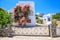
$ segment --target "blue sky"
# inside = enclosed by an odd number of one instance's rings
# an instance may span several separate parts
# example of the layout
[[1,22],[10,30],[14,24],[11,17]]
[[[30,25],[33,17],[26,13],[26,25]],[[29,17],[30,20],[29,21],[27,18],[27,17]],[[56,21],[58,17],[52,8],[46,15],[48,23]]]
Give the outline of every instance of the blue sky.
[[10,10],[11,9],[15,6],[18,1],[34,1],[35,3],[35,12],[38,13],[45,13],[45,14],[49,13],[53,13],[60,12],[60,0],[0,0],[0,7],[7,9],[5,10]]

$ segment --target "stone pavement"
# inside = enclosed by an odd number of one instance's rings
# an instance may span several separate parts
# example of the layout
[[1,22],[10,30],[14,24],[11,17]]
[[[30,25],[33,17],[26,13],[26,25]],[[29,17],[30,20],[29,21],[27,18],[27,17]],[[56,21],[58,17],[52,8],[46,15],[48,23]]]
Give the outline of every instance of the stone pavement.
[[60,37],[53,38],[49,37],[45,37],[35,36],[15,36],[13,37],[0,37],[0,40],[60,40]]

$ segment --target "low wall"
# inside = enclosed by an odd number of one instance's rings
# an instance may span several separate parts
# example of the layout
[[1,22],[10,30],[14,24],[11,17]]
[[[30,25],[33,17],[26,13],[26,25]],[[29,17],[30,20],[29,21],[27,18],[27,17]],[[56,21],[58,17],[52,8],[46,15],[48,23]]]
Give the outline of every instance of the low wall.
[[45,36],[49,36],[49,27],[36,26],[32,27],[26,27],[20,28],[16,27],[14,28],[13,26],[13,28],[15,31],[15,35],[38,35]]
[[60,36],[60,27],[57,26],[56,29],[56,35],[59,36]]

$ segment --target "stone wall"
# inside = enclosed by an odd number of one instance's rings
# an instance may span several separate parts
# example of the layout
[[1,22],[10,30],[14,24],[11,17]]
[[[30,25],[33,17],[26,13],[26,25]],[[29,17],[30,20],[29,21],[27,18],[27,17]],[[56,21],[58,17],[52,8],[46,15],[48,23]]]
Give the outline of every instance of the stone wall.
[[57,26],[56,29],[56,35],[59,36],[60,36],[60,27]]
[[49,27],[33,27],[23,28],[13,27],[13,30],[15,30],[15,34],[18,35],[40,35],[43,36],[41,35],[48,36],[49,36]]

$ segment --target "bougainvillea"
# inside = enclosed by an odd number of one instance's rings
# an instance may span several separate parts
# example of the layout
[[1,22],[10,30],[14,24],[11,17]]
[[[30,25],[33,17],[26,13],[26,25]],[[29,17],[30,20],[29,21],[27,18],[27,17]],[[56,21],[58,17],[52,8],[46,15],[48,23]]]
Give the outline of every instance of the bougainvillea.
[[[16,22],[18,21],[19,22],[19,24],[23,24],[24,22],[28,22],[28,20],[30,20],[30,19],[28,19],[28,16],[30,14],[31,11],[30,11],[30,5],[27,5],[27,4],[23,6],[18,5],[14,8],[14,20]],[[30,22],[30,21],[29,21]]]

